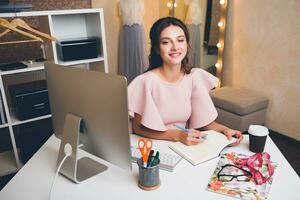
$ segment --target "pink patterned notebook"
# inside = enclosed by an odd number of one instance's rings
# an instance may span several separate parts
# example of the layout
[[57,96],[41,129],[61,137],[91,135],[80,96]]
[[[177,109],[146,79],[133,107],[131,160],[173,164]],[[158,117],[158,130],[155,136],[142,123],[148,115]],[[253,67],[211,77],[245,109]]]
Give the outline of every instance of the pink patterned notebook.
[[[232,152],[223,154],[222,154],[215,170],[208,183],[207,190],[219,193],[237,198],[248,200],[267,200],[268,196],[273,179],[273,176],[265,183],[261,185],[257,185],[250,172],[246,167],[240,168],[233,164],[237,159],[250,157],[245,155]],[[272,165],[276,168],[277,164],[272,161]]]

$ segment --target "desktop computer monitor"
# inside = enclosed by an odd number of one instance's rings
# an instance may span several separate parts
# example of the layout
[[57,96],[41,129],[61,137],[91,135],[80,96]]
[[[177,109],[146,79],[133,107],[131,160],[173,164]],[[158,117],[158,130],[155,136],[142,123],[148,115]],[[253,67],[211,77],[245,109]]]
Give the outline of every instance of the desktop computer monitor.
[[108,168],[95,161],[87,158],[77,160],[77,148],[80,143],[81,148],[94,155],[125,169],[131,170],[129,126],[129,122],[127,98],[127,85],[126,78],[117,75],[87,70],[69,66],[60,66],[50,62],[45,62],[46,75],[50,104],[55,135],[62,140],[58,160],[58,164],[64,156],[64,150],[68,144],[71,148],[72,155],[66,159],[60,172],[69,178],[78,183]]

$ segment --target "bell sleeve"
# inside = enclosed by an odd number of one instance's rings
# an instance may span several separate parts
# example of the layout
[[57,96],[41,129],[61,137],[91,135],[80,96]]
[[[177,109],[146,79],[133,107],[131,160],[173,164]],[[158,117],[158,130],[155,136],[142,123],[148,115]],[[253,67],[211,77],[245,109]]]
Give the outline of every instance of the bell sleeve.
[[153,130],[162,131],[166,131],[167,129],[156,106],[151,93],[152,93],[152,81],[151,79],[147,79],[147,78],[144,73],[143,75],[139,76],[132,81],[128,87],[128,102],[129,116],[132,118],[137,114],[141,115],[142,119],[141,120],[141,124],[146,127]]
[[191,71],[193,77],[192,92],[191,105],[192,103],[192,112],[191,116],[189,120],[189,128],[195,129],[204,127],[212,122],[217,118],[218,114],[209,94],[209,91],[214,88],[217,84],[218,82],[217,78],[212,75],[209,73],[199,68],[194,68],[192,72]]

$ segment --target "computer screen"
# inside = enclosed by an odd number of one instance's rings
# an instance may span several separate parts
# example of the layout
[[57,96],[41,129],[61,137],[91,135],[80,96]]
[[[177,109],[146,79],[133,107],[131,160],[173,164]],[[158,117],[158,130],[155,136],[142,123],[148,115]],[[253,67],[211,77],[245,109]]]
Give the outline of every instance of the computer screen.
[[60,66],[47,61],[45,65],[48,90],[54,130],[57,137],[63,139],[63,132],[66,131],[66,116],[76,116],[82,119],[82,123],[80,123],[80,132],[78,140],[76,139],[77,135],[76,130],[69,134],[67,139],[82,145],[82,149],[122,168],[131,170],[129,126],[129,122],[127,98],[127,85],[126,78],[117,75],[87,70],[69,66]]

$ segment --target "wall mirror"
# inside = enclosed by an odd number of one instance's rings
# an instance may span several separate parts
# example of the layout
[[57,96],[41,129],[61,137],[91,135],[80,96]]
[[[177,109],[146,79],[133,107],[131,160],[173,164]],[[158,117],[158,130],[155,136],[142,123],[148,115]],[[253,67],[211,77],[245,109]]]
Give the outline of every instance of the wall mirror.
[[191,61],[194,66],[202,68],[214,74],[219,78],[221,77],[221,73],[223,52],[224,42],[224,38],[226,15],[226,0],[160,0],[159,3],[159,17],[173,16],[182,20],[188,25],[191,37],[190,45],[194,54],[195,54],[191,60],[195,59],[197,61]]

